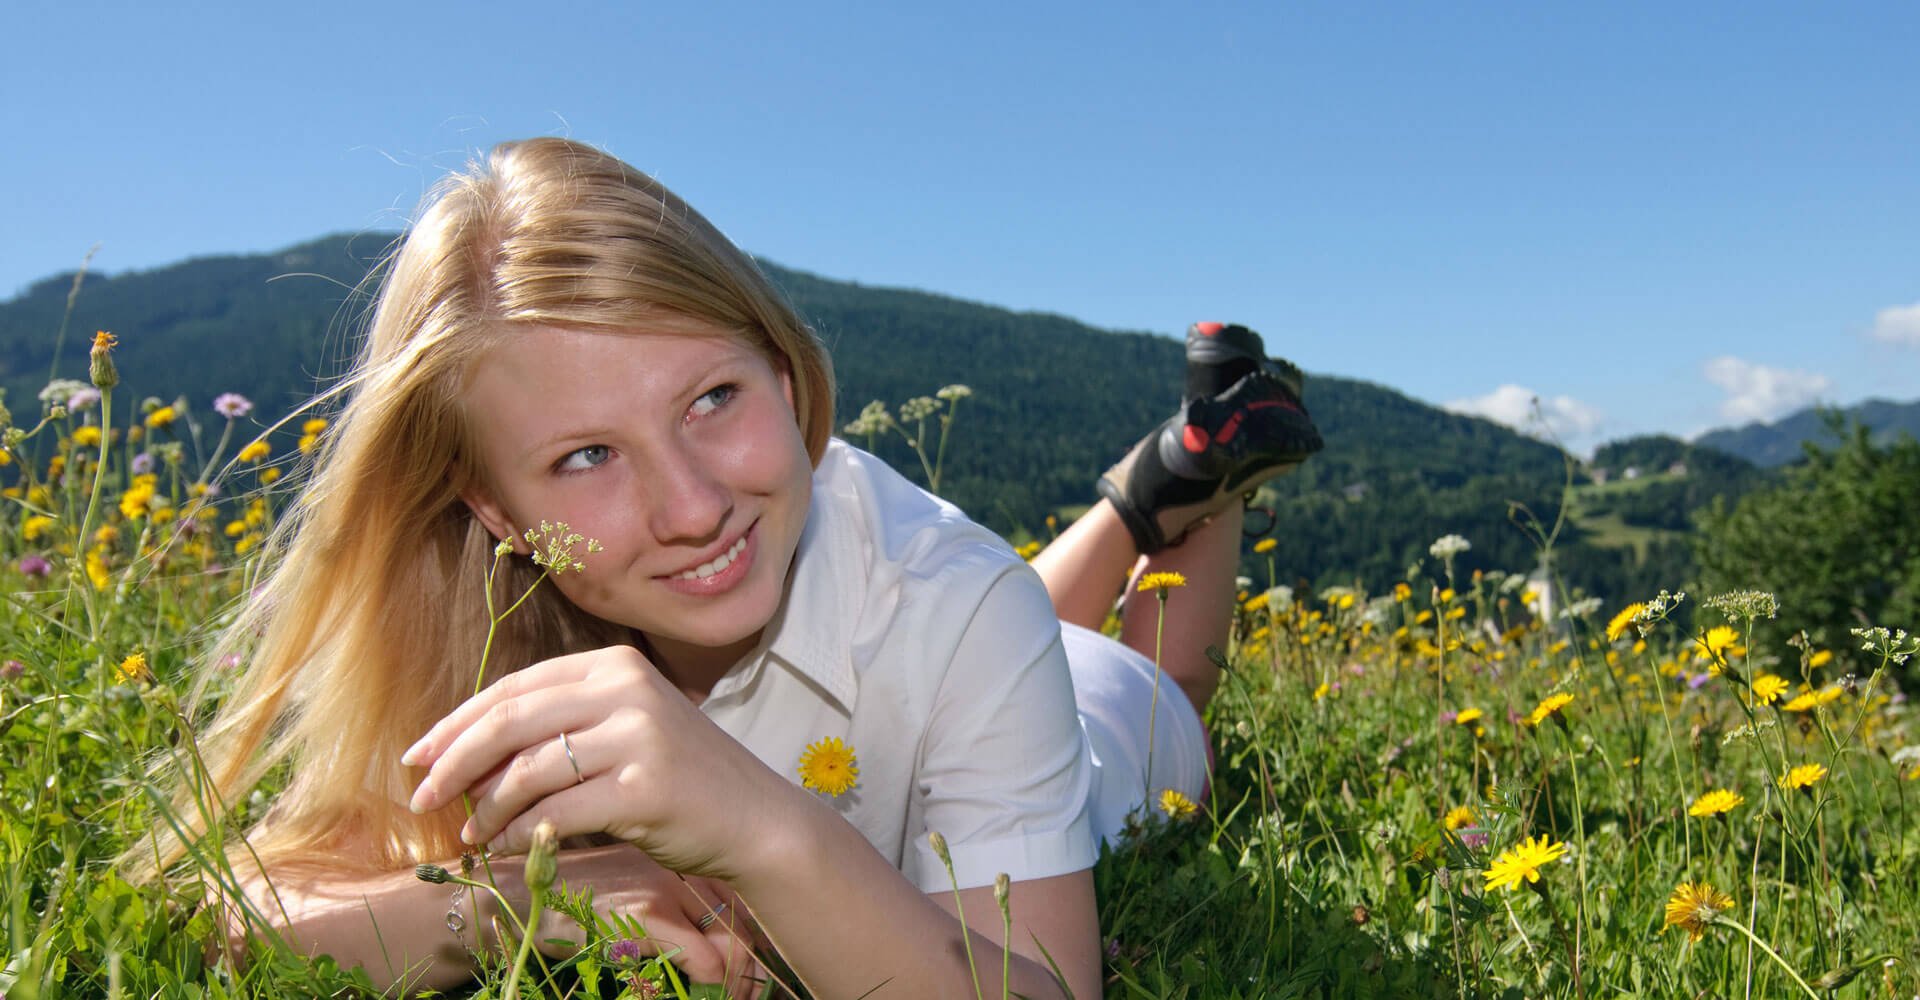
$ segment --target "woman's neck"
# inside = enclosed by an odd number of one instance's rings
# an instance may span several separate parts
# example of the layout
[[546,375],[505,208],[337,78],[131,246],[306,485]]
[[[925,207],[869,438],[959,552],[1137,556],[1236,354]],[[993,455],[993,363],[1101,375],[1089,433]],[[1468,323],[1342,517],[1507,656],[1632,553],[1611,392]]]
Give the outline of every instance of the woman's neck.
[[732,644],[718,647],[699,646],[670,639],[647,636],[636,633],[637,645],[657,668],[696,705],[704,702],[716,683],[739,662],[759,645],[763,633],[756,632]]

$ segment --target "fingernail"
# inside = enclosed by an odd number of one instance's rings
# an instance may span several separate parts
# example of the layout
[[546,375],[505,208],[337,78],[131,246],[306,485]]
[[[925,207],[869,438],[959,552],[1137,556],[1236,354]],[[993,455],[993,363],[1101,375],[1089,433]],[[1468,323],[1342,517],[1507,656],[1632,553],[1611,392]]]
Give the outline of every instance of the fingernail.
[[462,826],[459,836],[461,841],[466,844],[473,845],[476,840],[471,821]]
[[421,742],[416,742],[401,755],[400,760],[403,766],[417,766],[422,749]]
[[410,811],[416,814],[423,814],[426,810],[426,803],[432,798],[428,783],[423,782],[415,791],[408,804]]

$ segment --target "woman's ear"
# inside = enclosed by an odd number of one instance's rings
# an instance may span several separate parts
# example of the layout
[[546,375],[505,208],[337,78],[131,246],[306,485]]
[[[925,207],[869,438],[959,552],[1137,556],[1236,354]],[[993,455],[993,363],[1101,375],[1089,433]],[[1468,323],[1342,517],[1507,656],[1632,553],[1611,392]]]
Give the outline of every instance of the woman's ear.
[[531,553],[531,548],[520,532],[516,530],[504,507],[486,487],[475,485],[459,493],[460,498],[486,530],[497,539],[510,542],[517,554],[525,555]]

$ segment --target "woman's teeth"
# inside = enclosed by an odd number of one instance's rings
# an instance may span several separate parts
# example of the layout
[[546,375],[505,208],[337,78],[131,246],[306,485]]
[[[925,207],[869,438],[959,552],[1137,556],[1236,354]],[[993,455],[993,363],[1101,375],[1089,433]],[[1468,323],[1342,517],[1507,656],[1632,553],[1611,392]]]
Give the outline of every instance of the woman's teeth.
[[725,552],[712,561],[702,564],[694,569],[678,574],[674,578],[687,580],[704,579],[728,568],[746,547],[747,537],[743,534],[739,540]]

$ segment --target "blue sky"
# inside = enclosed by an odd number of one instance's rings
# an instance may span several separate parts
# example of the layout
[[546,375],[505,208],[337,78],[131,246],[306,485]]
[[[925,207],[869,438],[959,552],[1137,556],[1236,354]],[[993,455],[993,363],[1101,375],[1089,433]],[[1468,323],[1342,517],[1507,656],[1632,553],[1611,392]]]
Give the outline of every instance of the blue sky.
[[269,250],[326,233],[399,228],[437,175],[498,140],[554,132],[595,143],[663,178],[751,253],[828,276],[1064,314],[1104,328],[1178,333],[1194,318],[1239,319],[1309,370],[1384,383],[1421,399],[1519,422],[1533,396],[1575,447],[1646,431],[1682,434],[1783,414],[1810,402],[1920,398],[1920,67],[1920,4],[963,4],[471,3],[35,4],[16,10],[0,75],[0,298],[76,263],[97,242],[96,267],[114,273],[211,253]]

